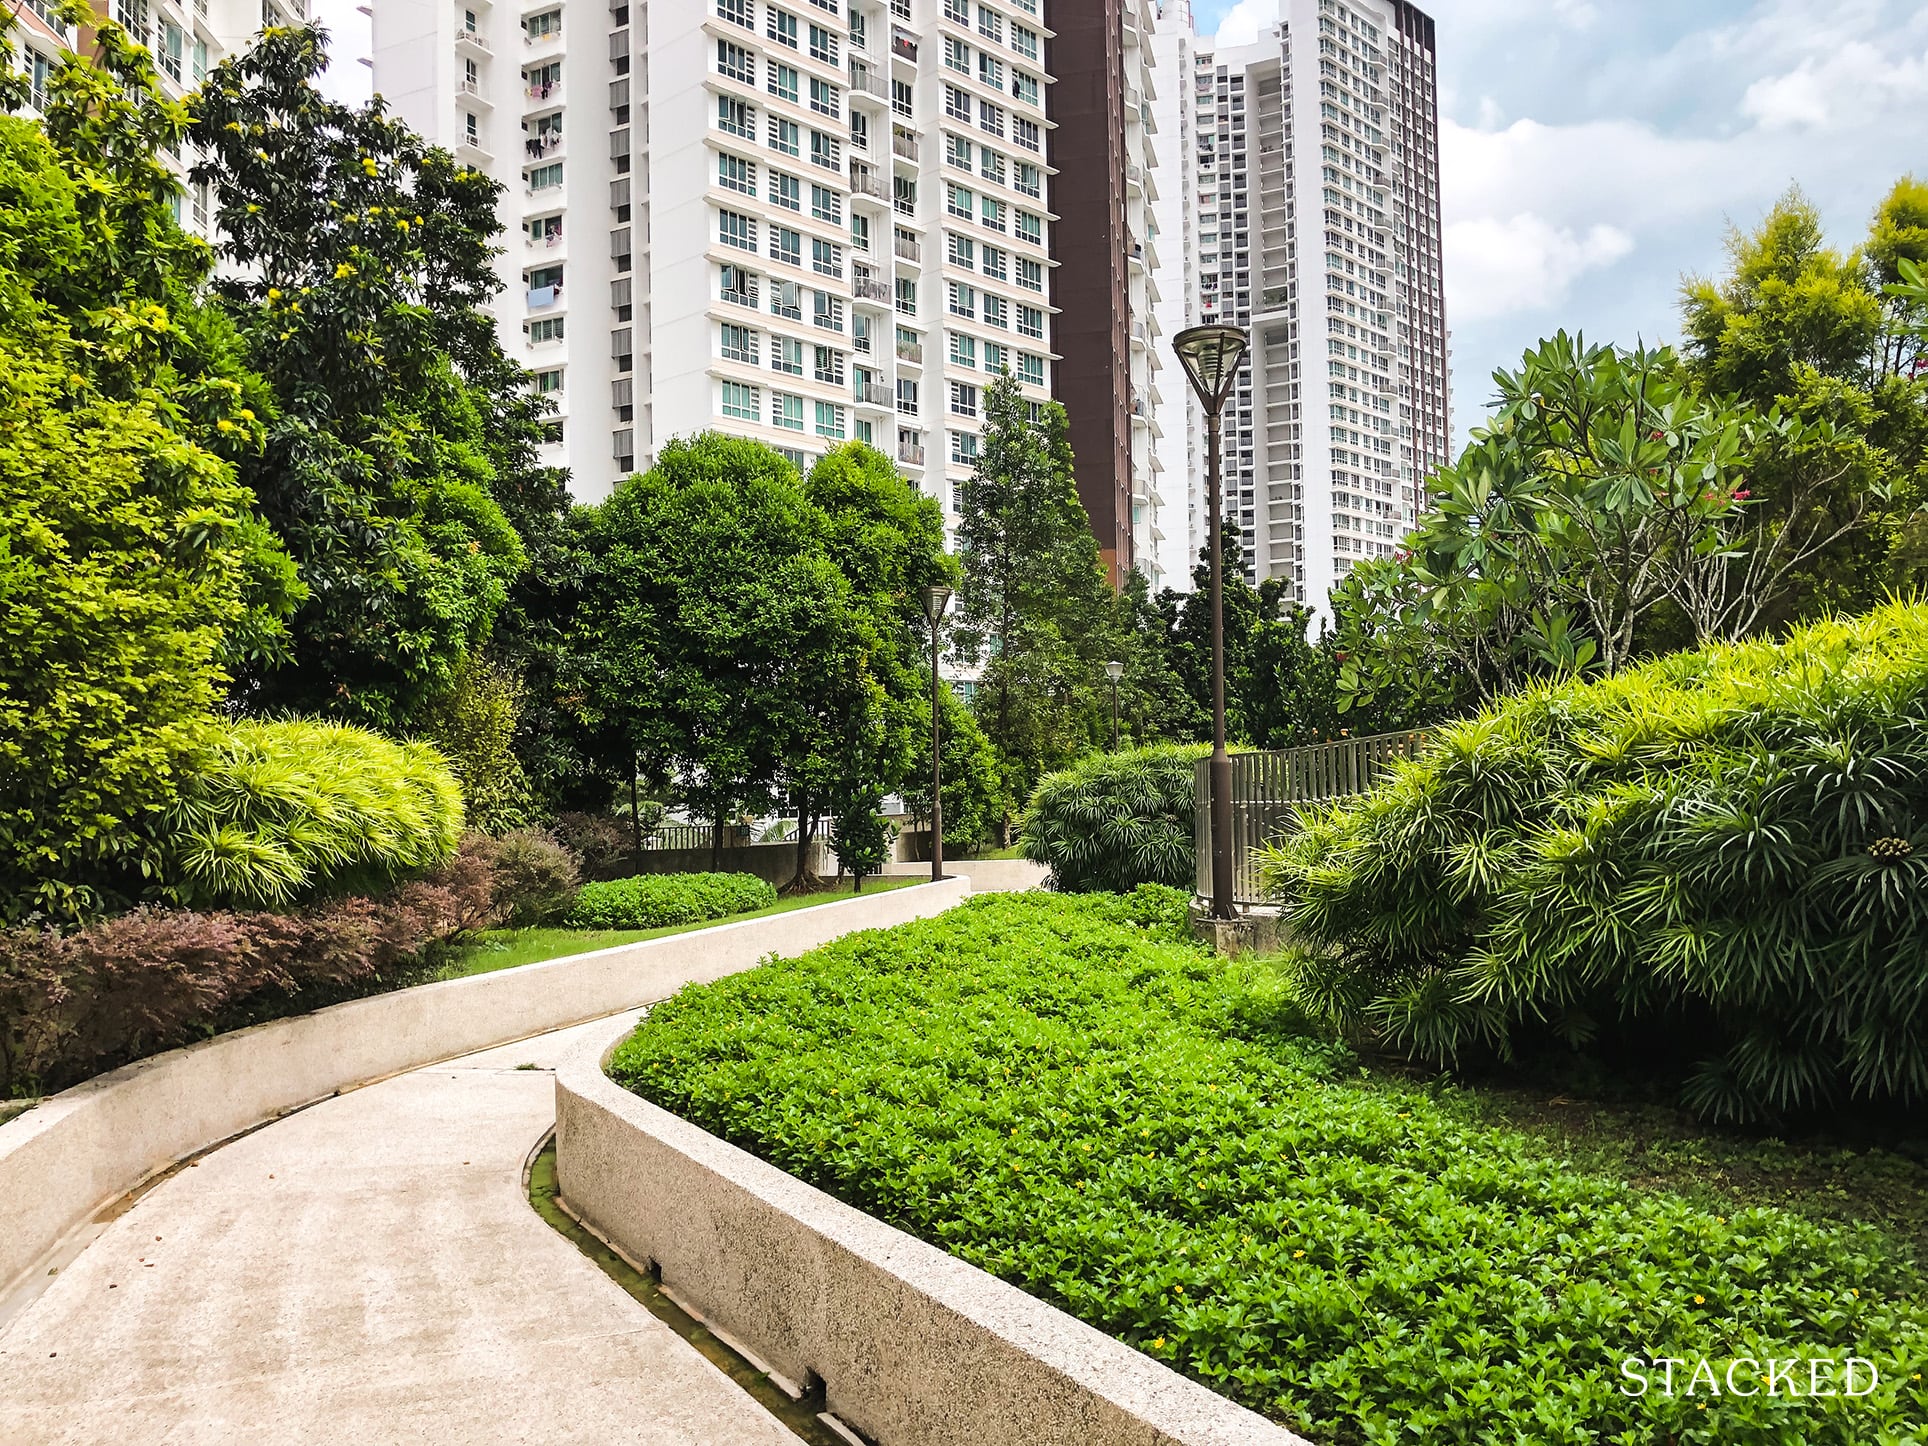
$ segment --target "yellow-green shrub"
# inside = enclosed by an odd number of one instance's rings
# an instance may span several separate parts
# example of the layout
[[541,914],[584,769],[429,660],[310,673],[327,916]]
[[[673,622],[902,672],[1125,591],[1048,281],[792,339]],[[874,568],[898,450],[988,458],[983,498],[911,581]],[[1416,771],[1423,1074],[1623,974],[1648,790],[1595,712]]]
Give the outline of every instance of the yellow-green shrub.
[[171,896],[188,905],[273,905],[332,888],[369,885],[433,867],[453,854],[462,832],[463,808],[459,785],[442,757],[426,744],[388,740],[361,729],[314,720],[244,721],[221,729],[155,830],[155,869]]

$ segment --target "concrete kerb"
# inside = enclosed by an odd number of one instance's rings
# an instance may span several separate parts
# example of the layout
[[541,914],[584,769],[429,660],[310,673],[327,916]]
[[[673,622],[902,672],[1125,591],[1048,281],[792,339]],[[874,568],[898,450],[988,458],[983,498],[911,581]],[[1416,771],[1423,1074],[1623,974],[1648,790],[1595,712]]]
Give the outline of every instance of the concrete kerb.
[[681,986],[746,969],[772,953],[798,954],[851,931],[894,925],[943,912],[969,896],[969,880],[961,877],[381,995],[222,1035],[130,1065],[52,1097],[0,1127],[0,1293],[10,1296],[63,1256],[63,1245],[145,1181],[218,1143],[306,1104],[416,1068],[613,1014],[672,994]]
[[658,1272],[665,1288],[774,1373],[799,1383],[821,1382],[828,1410],[884,1446],[1305,1446],[1304,1440],[1034,1297],[843,1203],[617,1086],[604,1073],[606,1058],[627,1031],[626,1024],[560,1066],[557,1073],[557,1188],[570,1213],[628,1258]]

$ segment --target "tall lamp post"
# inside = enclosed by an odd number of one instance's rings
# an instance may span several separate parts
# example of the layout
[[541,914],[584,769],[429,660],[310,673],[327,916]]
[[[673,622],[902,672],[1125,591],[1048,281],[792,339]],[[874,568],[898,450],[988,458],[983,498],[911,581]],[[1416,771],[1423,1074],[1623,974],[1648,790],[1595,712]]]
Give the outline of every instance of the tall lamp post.
[[1106,664],[1106,670],[1111,686],[1111,721],[1112,725],[1111,752],[1116,753],[1119,747],[1119,721],[1118,684],[1124,669],[1120,661],[1111,661]]
[[938,662],[939,664],[941,623],[953,595],[951,587],[942,583],[932,583],[924,589],[925,614],[930,625],[932,677],[931,702],[932,706],[931,735],[933,761],[931,815],[931,879],[935,883],[943,878],[942,815],[941,802],[941,729]]
[[1236,326],[1208,325],[1184,329],[1174,338],[1174,350],[1206,412],[1208,436],[1208,493],[1213,715],[1213,750],[1209,767],[1212,870],[1211,917],[1218,919],[1234,919],[1230,803],[1231,767],[1226,744],[1221,514],[1220,416],[1248,346],[1248,334]]

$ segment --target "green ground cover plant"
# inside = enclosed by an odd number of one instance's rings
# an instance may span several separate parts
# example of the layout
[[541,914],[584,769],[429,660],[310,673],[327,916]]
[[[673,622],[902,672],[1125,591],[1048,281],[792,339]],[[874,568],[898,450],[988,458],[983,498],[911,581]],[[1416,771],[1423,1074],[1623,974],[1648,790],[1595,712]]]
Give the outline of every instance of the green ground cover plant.
[[[1124,896],[1035,894],[978,899],[937,919],[849,937],[816,952],[683,992],[657,1009],[611,1059],[611,1074],[629,1088],[846,1200],[1030,1291],[1327,1446],[1391,1443],[1910,1443],[1928,1418],[1928,1303],[1913,1255],[1892,1233],[1741,1203],[1730,1210],[1569,1164],[1542,1138],[1486,1124],[1420,1086],[1366,1076],[1344,1048],[1298,1033],[1274,972],[1209,956],[1183,936],[1184,894],[1149,887]],[[1631,1356],[1861,1356],[1878,1362],[1881,1385],[1862,1399],[1622,1395],[1621,1361]]]
[[1194,871],[1195,761],[1211,750],[1197,745],[1161,745],[1114,753],[1095,753],[1041,779],[1026,812],[1020,843],[1024,856],[1051,869],[1052,886],[1064,892],[1127,891],[1141,884],[1189,885]]
[[645,929],[700,922],[763,908],[778,902],[776,887],[748,873],[689,873],[639,876],[584,885],[565,921],[575,928],[608,929]]
[[1441,732],[1432,747],[1374,792],[1317,814],[1268,856],[1268,879],[1306,953],[1294,975],[1300,1001],[1329,1022],[1433,1062],[1480,1061],[1563,1045],[1585,1046],[1627,1074],[1684,1080],[1685,1101],[1712,1118],[1758,1119],[1855,1103],[1918,1110],[1928,1094],[1928,698],[1928,604],[1891,604],[1863,617],[1803,625],[1786,638],[1682,652],[1603,680],[1535,686]]

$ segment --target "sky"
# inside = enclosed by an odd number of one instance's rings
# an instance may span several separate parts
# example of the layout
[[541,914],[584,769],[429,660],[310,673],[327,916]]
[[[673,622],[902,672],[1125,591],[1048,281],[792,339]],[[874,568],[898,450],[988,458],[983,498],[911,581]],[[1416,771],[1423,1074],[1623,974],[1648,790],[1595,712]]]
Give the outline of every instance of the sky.
[[[1872,211],[1896,178],[1912,169],[1928,176],[1928,5],[1921,0],[1433,0],[1440,62],[1442,204],[1455,431],[1461,436],[1484,416],[1496,367],[1515,366],[1526,347],[1561,328],[1622,345],[1675,340],[1682,275],[1719,275],[1729,226],[1752,226],[1780,194],[1796,183],[1820,206],[1834,243],[1849,248],[1864,238]],[[346,99],[367,95],[367,21],[354,0],[315,0],[315,11],[334,33],[340,53],[324,83]],[[1279,16],[1279,0],[1193,0],[1198,29],[1227,43],[1248,42]]]
[[311,12],[331,33],[331,62],[320,83],[321,89],[333,98],[347,103],[357,103],[368,98],[371,88],[369,68],[361,62],[369,52],[369,17],[358,8],[372,0],[312,0]]
[[[1872,211],[1899,175],[1928,175],[1928,5],[1919,0],[1437,0],[1420,2],[1435,21],[1440,69],[1442,207],[1455,431],[1462,437],[1486,412],[1495,368],[1515,366],[1526,347],[1561,328],[1622,345],[1678,339],[1677,297],[1683,274],[1720,275],[1729,226],[1751,227],[1789,186],[1796,184],[1821,208],[1832,242],[1846,249],[1864,240]],[[1226,43],[1248,43],[1278,16],[1278,0],[1194,0],[1197,29]]]

